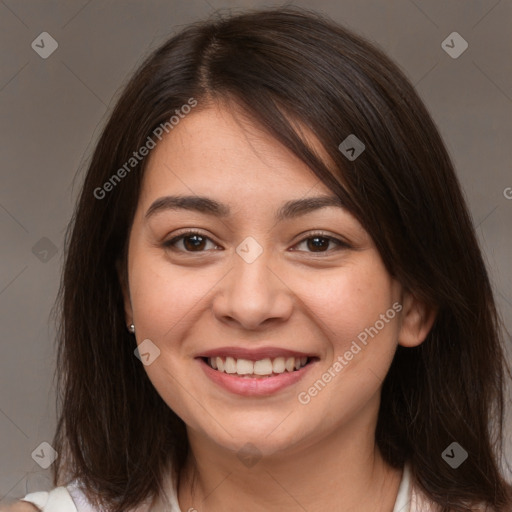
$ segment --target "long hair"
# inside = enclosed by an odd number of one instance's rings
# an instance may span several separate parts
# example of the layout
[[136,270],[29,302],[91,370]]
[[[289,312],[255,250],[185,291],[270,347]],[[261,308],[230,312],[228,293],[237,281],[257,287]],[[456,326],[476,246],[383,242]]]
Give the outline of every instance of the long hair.
[[[195,99],[197,112],[217,101],[232,103],[297,156],[336,194],[372,237],[388,271],[417,297],[439,311],[427,339],[418,348],[398,348],[383,386],[375,442],[388,463],[397,469],[409,461],[415,483],[444,511],[469,511],[470,503],[483,502],[502,512],[511,506],[510,487],[500,472],[506,367],[501,322],[475,232],[454,168],[436,127],[417,93],[397,65],[370,42],[316,13],[298,8],[279,8],[211,18],[186,27],[146,57],[121,94],[103,130],[90,161],[76,209],[66,235],[66,257],[58,299],[60,318],[57,352],[58,424],[53,444],[60,455],[53,467],[55,485],[79,478],[91,501],[112,512],[126,511],[159,494],[165,470],[170,463],[178,480],[187,457],[188,443],[184,422],[161,399],[134,353],[137,341],[127,332],[118,268],[125,276],[127,242],[147,161],[146,157],[126,174],[118,172],[149,139],[156,141],[157,128],[167,122],[181,106]],[[469,454],[467,460],[455,470],[446,463],[441,454],[455,441]],[[338,147],[351,134],[366,145],[358,159],[349,160]],[[328,157],[321,158],[303,136],[301,125],[316,135]]]

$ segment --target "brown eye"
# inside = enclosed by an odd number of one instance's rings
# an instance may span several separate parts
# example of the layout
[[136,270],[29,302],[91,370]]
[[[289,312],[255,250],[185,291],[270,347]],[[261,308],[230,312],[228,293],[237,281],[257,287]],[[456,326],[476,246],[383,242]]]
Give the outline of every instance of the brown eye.
[[302,244],[306,244],[307,252],[320,253],[324,253],[333,252],[328,250],[329,246],[333,243],[337,248],[333,250],[339,250],[345,248],[351,248],[348,244],[340,240],[333,237],[322,234],[314,234],[302,240],[298,245]]
[[331,240],[325,237],[321,237],[315,236],[317,237],[311,237],[306,240],[308,249],[312,249],[310,250],[315,251],[321,250],[319,251],[324,252],[323,249],[327,248],[331,242]]
[[[166,242],[162,245],[167,248],[184,252],[204,252],[206,246],[209,241],[216,247],[217,247],[212,241],[211,239],[200,233],[196,232],[188,232],[180,235]],[[179,248],[178,243],[182,243]]]

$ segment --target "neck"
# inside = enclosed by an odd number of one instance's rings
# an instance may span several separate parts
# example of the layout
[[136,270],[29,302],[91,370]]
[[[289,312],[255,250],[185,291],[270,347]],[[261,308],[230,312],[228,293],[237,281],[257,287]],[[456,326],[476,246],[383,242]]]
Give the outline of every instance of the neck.
[[245,466],[233,452],[222,449],[203,438],[199,439],[189,433],[191,455],[186,466],[178,494],[179,505],[183,511],[194,510],[213,512],[234,512],[242,509],[254,512],[295,512],[300,509],[315,512],[334,510],[341,512],[353,512],[361,510],[392,512],[399,487],[402,472],[391,467],[384,461],[374,442],[374,432],[355,424],[352,428],[340,429],[320,441],[301,442],[301,448],[288,448],[278,454],[262,458],[250,467]]

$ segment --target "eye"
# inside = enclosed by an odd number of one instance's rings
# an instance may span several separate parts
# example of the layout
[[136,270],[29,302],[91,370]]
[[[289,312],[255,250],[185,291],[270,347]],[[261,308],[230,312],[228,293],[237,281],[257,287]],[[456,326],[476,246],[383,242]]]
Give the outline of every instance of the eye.
[[[201,233],[197,231],[188,231],[177,236],[163,243],[164,247],[183,251],[184,252],[202,252],[207,244],[207,242],[211,242],[216,247],[218,247],[210,238]],[[182,242],[182,248],[177,248],[176,245],[178,242]]]
[[[163,243],[164,247],[183,252],[204,252],[209,241],[215,248],[219,247],[209,237],[198,231],[187,231]],[[334,237],[329,236],[322,232],[314,233],[300,241],[295,247],[306,244],[307,252],[320,253],[332,252],[326,249],[333,244],[338,248],[333,250],[347,249],[351,247],[347,243]],[[181,249],[177,244],[182,243]],[[291,249],[294,251],[297,249]]]
[[351,247],[343,241],[331,236],[329,236],[322,232],[312,234],[298,243],[295,247],[299,246],[302,244],[306,244],[307,249],[311,252],[318,253],[333,252],[325,249],[328,248],[330,244],[335,244],[338,248],[334,250],[347,249]]

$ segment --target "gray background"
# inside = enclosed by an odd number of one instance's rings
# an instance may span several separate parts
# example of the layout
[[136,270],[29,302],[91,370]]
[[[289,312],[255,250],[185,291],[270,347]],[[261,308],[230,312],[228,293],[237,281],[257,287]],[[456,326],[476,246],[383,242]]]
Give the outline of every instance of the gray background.
[[[43,471],[30,455],[42,441],[51,441],[56,421],[52,381],[54,366],[54,325],[49,316],[57,292],[62,262],[63,237],[83,175],[83,167],[122,85],[149,52],[185,24],[200,19],[219,8],[241,9],[280,4],[271,2],[206,0],[168,1],[48,1],[0,0],[0,113],[1,122],[0,255],[0,305],[2,333],[0,363],[0,505],[29,492],[50,488],[49,471]],[[398,63],[416,87],[438,125],[456,165],[487,260],[499,306],[508,328],[512,332],[512,274],[510,265],[512,200],[505,197],[507,187],[512,187],[512,76],[511,39],[512,3],[506,0],[483,0],[421,1],[417,0],[319,0],[294,4],[319,10],[374,41]],[[45,60],[31,48],[31,43],[43,32],[48,32],[58,43],[58,49]],[[470,44],[467,50],[454,60],[440,45],[455,30]]]

